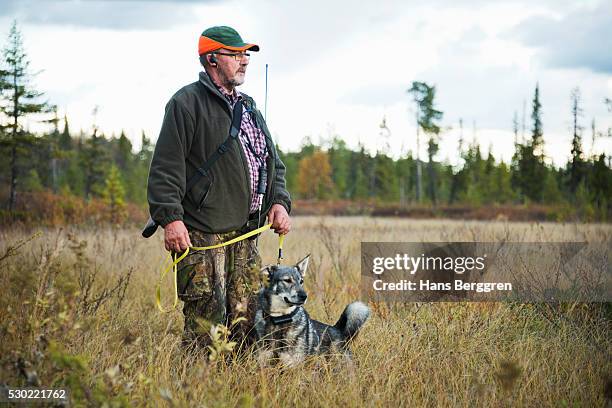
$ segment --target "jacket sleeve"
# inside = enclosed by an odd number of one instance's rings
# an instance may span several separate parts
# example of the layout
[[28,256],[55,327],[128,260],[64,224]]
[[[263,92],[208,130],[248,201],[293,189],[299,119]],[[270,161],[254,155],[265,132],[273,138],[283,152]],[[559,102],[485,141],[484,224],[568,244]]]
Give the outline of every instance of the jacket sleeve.
[[274,182],[275,184],[275,194],[272,200],[272,204],[280,204],[284,206],[288,213],[292,212],[291,211],[291,198],[289,193],[286,187],[286,183],[285,178],[286,168],[284,164],[281,160],[277,152],[275,152],[275,165],[276,173]]
[[183,219],[184,212],[182,204],[186,188],[186,166],[185,161],[189,151],[195,128],[193,118],[189,113],[178,101],[173,98],[166,105],[164,117],[159,137],[156,144],[149,172],[147,194],[151,218],[158,224],[164,227],[170,222]]

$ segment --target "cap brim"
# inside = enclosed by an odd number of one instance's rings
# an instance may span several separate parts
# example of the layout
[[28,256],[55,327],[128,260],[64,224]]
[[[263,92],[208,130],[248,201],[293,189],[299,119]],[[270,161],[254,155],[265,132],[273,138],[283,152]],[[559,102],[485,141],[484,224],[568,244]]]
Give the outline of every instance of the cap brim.
[[257,52],[261,49],[260,48],[259,46],[255,44],[244,44],[246,45],[240,47],[230,46],[224,45],[223,48],[234,51],[244,51],[249,50]]
[[242,51],[251,50],[256,52],[260,50],[259,46],[255,44],[245,44],[241,46],[229,46],[204,36],[200,36],[198,44],[198,51],[199,55],[214,51],[218,49],[223,48],[234,51]]

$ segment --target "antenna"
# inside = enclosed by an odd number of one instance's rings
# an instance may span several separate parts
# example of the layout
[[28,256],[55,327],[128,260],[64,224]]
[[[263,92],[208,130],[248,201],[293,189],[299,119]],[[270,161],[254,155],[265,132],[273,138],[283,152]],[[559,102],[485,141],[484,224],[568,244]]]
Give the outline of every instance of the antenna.
[[265,93],[264,112],[264,119],[267,123],[267,112],[268,92],[268,65],[266,62],[265,75]]
[[521,139],[521,143],[525,143],[525,139],[526,123],[525,125],[526,119],[526,102],[524,98],[523,100],[522,119],[522,128]]

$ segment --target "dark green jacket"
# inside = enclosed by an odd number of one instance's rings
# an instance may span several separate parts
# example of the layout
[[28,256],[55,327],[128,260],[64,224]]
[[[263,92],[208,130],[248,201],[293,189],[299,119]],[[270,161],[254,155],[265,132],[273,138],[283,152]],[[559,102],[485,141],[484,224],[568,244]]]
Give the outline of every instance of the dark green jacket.
[[[148,200],[152,219],[162,227],[175,220],[183,220],[187,225],[205,232],[218,233],[233,231],[243,226],[248,219],[251,199],[248,162],[239,140],[232,142],[230,149],[214,163],[208,177],[204,177],[185,195],[187,181],[205,161],[228,137],[232,118],[232,110],[228,101],[215,87],[206,73],[202,72],[198,81],[184,87],[174,94],[166,106],[164,119],[151,164],[148,181]],[[269,153],[267,162],[268,174],[267,190],[262,207],[262,220],[274,203],[282,204],[290,213],[291,199],[285,185],[285,167],[279,157],[261,112],[256,109],[252,98],[242,93],[247,105],[253,108],[258,127],[264,132]]]

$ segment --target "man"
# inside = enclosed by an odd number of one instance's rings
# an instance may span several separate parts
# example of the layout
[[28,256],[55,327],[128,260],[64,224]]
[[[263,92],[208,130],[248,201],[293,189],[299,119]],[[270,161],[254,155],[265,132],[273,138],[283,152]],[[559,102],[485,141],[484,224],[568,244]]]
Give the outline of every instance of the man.
[[[275,232],[286,235],[291,229],[289,214],[292,202],[285,186],[285,167],[278,155],[263,117],[252,98],[235,90],[244,82],[250,55],[246,51],[259,51],[259,45],[245,43],[234,29],[222,25],[206,29],[199,38],[198,50],[205,72],[200,72],[198,81],[184,87],[174,94],[166,106],[164,119],[151,164],[148,182],[148,200],[152,219],[164,228],[164,242],[167,250],[181,253],[190,246],[208,246],[227,241],[264,224],[266,215]],[[178,264],[178,294],[184,305],[185,327],[183,337],[184,343],[206,346],[209,340],[205,322],[227,324],[240,315],[248,318],[232,330],[240,340],[251,334],[253,316],[244,314],[255,310],[250,305],[258,288],[261,263],[254,239],[248,239],[222,248],[192,252]],[[241,104],[243,112],[240,120],[238,137],[228,142],[236,104]],[[199,168],[216,154],[217,158],[206,172],[197,172]],[[219,149],[226,141],[227,149]],[[193,176],[197,182],[190,183]]]

